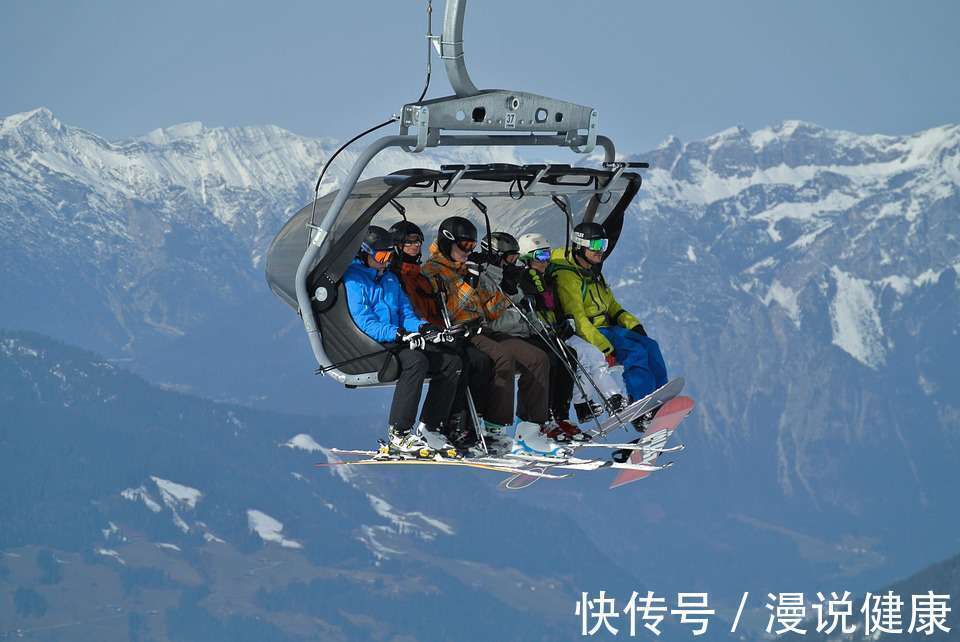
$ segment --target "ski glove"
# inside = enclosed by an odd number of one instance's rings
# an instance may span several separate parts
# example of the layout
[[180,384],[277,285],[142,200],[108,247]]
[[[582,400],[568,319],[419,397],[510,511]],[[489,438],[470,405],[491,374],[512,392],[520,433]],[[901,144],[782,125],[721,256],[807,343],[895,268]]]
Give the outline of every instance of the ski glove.
[[503,269],[499,266],[492,264],[488,264],[484,266],[484,270],[494,283],[498,285],[502,284],[503,280]]
[[441,332],[443,330],[436,325],[429,323],[425,323],[420,325],[418,329],[418,333],[424,335],[432,334]]
[[571,324],[564,320],[565,321],[560,321],[554,324],[554,330],[558,337],[563,341],[565,341],[575,335],[575,328]]
[[616,367],[617,363],[615,355],[612,353],[607,353],[605,357],[608,367]]
[[418,333],[411,333],[403,336],[402,342],[405,342],[410,350],[423,350],[426,346],[426,341],[425,337]]
[[631,332],[635,332],[641,336],[648,336],[642,324],[638,323],[637,325],[630,329]]

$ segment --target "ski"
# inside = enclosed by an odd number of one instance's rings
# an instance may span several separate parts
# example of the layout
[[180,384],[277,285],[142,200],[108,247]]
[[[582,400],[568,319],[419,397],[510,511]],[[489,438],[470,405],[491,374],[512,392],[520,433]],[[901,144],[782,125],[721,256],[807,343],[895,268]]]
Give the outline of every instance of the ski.
[[655,448],[641,440],[640,442],[618,443],[602,442],[604,443],[587,443],[580,446],[582,448],[603,448],[619,450],[641,450],[648,453],[655,452],[659,454],[679,452],[685,449],[684,445],[680,444],[671,447]]
[[[515,474],[519,471],[524,470],[523,465],[506,464],[506,465],[473,461],[469,460],[454,459],[407,458],[397,457],[370,457],[365,459],[319,463],[313,464],[317,468],[325,468],[337,466],[376,465],[424,465],[457,466],[503,473],[510,474]],[[555,474],[524,471],[524,474],[549,479],[561,479],[571,476],[567,474]]]
[[660,453],[664,448],[671,435],[675,432],[679,425],[693,410],[694,402],[691,398],[683,396],[677,396],[662,405],[650,425],[646,434],[636,444],[650,446],[651,450],[633,449],[627,462],[620,466],[621,471],[611,484],[610,489],[619,487],[648,476],[649,472],[635,466],[653,465]]

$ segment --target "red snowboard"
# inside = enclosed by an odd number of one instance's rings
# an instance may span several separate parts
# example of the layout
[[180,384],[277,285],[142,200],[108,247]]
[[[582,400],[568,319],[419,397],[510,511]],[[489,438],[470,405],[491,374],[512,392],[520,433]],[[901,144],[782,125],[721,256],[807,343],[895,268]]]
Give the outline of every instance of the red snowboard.
[[[694,402],[690,397],[678,396],[665,403],[657,412],[641,441],[643,445],[650,447],[651,451],[641,450],[634,451],[630,456],[629,463],[636,464],[653,464],[659,455],[659,450],[665,447],[670,437],[682,421],[692,410],[694,406]],[[651,472],[630,470],[621,470],[610,486],[610,490],[644,478]]]

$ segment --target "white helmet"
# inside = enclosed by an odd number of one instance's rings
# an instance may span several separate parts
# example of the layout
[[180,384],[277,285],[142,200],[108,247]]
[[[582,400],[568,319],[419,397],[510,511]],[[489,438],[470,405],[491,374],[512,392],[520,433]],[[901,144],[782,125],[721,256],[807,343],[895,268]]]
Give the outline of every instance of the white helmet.
[[531,254],[538,249],[552,248],[551,243],[542,234],[536,233],[527,233],[518,238],[519,251],[521,255],[526,255]]

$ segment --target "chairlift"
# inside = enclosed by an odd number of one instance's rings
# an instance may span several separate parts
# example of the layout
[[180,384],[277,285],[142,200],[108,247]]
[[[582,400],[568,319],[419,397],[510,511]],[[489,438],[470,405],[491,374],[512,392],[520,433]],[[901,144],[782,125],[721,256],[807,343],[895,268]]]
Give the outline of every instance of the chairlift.
[[[631,169],[647,167],[646,163],[617,162],[613,141],[599,134],[596,109],[521,91],[477,90],[465,69],[462,33],[466,0],[447,0],[442,37],[426,34],[443,61],[455,95],[405,104],[398,117],[400,133],[376,139],[359,155],[340,189],[313,200],[290,218],[273,241],[267,253],[266,278],[272,291],[301,316],[319,370],[349,388],[390,385],[400,373],[394,357],[357,327],[349,313],[342,276],[359,249],[367,229],[375,217],[403,217],[423,226],[455,214],[478,219],[476,202],[483,203],[518,230],[540,225],[548,216],[563,216],[567,241],[575,221],[600,221],[611,237],[607,253],[613,250],[622,230],[624,213],[641,187],[642,177]],[[379,152],[397,146],[414,155],[429,148],[471,146],[566,147],[584,156],[601,147],[605,158],[600,168],[543,164],[446,165],[438,169],[412,168],[360,181],[364,169]]]

